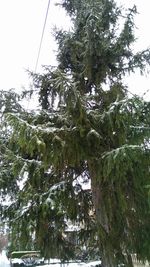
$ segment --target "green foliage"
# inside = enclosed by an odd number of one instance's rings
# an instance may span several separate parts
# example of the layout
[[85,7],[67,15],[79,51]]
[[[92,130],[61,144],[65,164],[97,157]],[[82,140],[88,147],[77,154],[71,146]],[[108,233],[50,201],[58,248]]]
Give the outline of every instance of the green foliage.
[[[58,46],[58,68],[46,68],[43,74],[32,74],[34,87],[38,94],[41,110],[37,112],[27,112],[21,109],[15,96],[15,105],[5,110],[5,120],[2,118],[1,143],[1,170],[0,183],[3,196],[11,195],[11,204],[2,208],[3,217],[9,219],[13,246],[24,249],[40,249],[45,257],[59,257],[63,259],[76,258],[86,258],[84,247],[86,247],[88,256],[101,257],[104,266],[110,267],[119,265],[132,266],[132,254],[136,254],[138,259],[143,261],[150,260],[150,250],[149,237],[150,233],[149,218],[149,193],[150,177],[149,173],[150,103],[135,96],[129,99],[127,92],[127,86],[123,84],[122,77],[138,68],[142,73],[150,62],[150,50],[134,53],[132,47],[135,40],[134,33],[134,16],[137,12],[135,7],[126,11],[118,7],[114,1],[104,0],[90,1],[65,0],[61,3],[72,19],[73,27],[71,32],[56,31],[56,39]],[[76,233],[78,242],[69,239],[69,225],[77,228]],[[8,103],[9,93],[3,100],[4,105]]]
[[[93,85],[99,85],[103,82],[108,82],[108,79],[113,80],[120,79],[128,72],[132,72],[136,68],[140,68],[141,72],[145,69],[147,62],[149,63],[149,50],[147,50],[134,54],[132,50],[132,45],[135,41],[134,32],[134,16],[137,12],[135,6],[126,13],[124,15],[121,9],[117,7],[115,1],[89,1],[82,1],[82,4],[77,1],[64,1],[67,11],[71,12],[75,9],[74,27],[72,32],[62,32],[58,31],[56,35],[56,39],[59,45],[58,61],[60,62],[60,69],[70,70],[75,78],[81,83],[85,92],[90,92]],[[123,16],[125,17],[123,27],[119,26],[122,24]]]

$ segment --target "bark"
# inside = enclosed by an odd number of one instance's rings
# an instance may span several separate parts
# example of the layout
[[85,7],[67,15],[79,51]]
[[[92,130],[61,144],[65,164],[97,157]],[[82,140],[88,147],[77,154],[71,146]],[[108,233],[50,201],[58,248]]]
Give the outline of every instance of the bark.
[[[112,228],[112,221],[110,221],[110,217],[108,213],[109,212],[106,207],[106,201],[108,196],[109,199],[109,185],[104,182],[104,177],[102,177],[100,170],[100,163],[98,163],[98,166],[94,160],[89,162],[88,163],[89,171],[91,179],[91,186],[93,202],[95,210],[97,227],[98,236],[99,240],[99,244],[100,254],[102,262],[102,267],[115,267],[119,266],[119,262],[120,263],[124,264],[124,266],[129,267],[133,267],[133,262],[130,253],[128,255],[128,251],[123,252],[120,246],[121,245],[120,243],[116,243],[112,244],[115,238],[116,242],[117,242],[115,234]],[[115,210],[112,211],[115,212]],[[118,242],[120,242],[119,239]]]
[[100,177],[97,177],[95,164],[90,162],[89,164],[89,168],[91,179],[91,185],[94,208],[95,208],[96,217],[98,232],[101,259],[102,261],[102,267],[116,267],[115,261],[115,257],[113,252],[113,248],[112,248],[110,243],[109,240],[110,231],[108,217],[106,210],[105,205],[103,194],[104,194],[103,190],[103,186]]

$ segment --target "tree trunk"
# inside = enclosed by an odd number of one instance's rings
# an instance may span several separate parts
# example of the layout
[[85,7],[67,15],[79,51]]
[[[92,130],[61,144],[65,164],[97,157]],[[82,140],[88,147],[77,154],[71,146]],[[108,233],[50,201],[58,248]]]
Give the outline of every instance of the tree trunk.
[[110,240],[110,229],[108,220],[108,216],[106,210],[103,196],[104,192],[103,193],[103,188],[100,177],[97,177],[96,172],[96,168],[95,163],[89,164],[89,169],[91,177],[91,186],[93,202],[95,210],[98,233],[99,242],[101,259],[102,261],[102,267],[116,267],[115,261],[115,257],[113,251],[113,249],[109,240]]
[[[92,181],[92,193],[93,199],[96,215],[96,217],[98,232],[100,247],[100,252],[102,260],[102,266],[105,267],[114,267],[114,256],[112,250],[111,245],[109,242],[109,236],[110,232],[109,228],[108,219],[106,212],[104,203],[103,199],[102,195],[103,197],[102,191],[98,183],[95,183],[94,186]],[[104,238],[101,237],[103,236]]]

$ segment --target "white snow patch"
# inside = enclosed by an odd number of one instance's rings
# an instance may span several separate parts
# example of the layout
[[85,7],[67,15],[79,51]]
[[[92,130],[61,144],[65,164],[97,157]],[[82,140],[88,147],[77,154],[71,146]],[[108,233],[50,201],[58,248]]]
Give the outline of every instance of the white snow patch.
[[95,267],[99,265],[100,263],[101,265],[101,261],[92,261],[88,263],[82,262],[77,262],[63,263],[59,263],[61,262],[57,259],[51,259],[50,262],[52,262],[46,265],[41,265],[38,267],[51,267],[49,266],[53,267],[51,266],[56,267],[77,267],[81,266],[90,267]]
[[0,267],[10,267],[10,263],[6,255],[6,251],[2,251],[2,253],[0,253]]

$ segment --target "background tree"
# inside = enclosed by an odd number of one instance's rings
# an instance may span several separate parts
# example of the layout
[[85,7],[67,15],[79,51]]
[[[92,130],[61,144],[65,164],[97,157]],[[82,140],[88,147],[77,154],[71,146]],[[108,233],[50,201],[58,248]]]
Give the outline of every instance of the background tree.
[[7,236],[1,233],[0,236],[0,251],[1,253],[3,249],[5,249],[8,244],[8,240]]
[[[129,99],[127,89],[122,80],[127,73],[134,72],[138,67],[142,74],[150,62],[150,50],[133,53],[134,35],[134,23],[133,19],[136,12],[136,6],[128,10],[123,10],[116,5],[115,1],[105,0],[71,0],[65,0],[61,2],[72,20],[73,26],[71,32],[56,31],[56,40],[58,44],[58,68],[46,68],[43,74],[32,74],[34,85],[38,93],[41,110],[35,112],[14,114],[9,112],[6,117],[8,125],[11,126],[10,137],[6,151],[13,164],[13,174],[20,186],[14,200],[7,209],[4,215],[9,217],[13,232],[18,234],[18,238],[26,247],[30,238],[34,237],[33,243],[35,247],[43,249],[43,253],[48,257],[55,255],[57,249],[59,258],[69,258],[84,245],[92,251],[95,243],[102,261],[102,265],[108,267],[120,265],[133,266],[131,254],[136,253],[138,259],[143,261],[150,260],[150,246],[149,239],[150,229],[149,220],[148,187],[150,183],[149,168],[149,125],[150,121],[149,114],[150,104],[135,96]],[[79,247],[70,244],[66,236],[68,222],[79,226],[78,237],[81,243]],[[84,186],[88,183],[92,183],[88,191]]]

